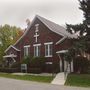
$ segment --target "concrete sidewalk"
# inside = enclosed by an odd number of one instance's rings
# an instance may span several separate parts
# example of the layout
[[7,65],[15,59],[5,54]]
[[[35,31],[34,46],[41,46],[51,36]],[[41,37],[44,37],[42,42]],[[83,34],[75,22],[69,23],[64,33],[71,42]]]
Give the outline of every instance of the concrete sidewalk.
[[64,72],[60,73],[58,73],[54,79],[51,83],[51,84],[64,85],[64,84],[66,80],[64,76]]
[[57,85],[55,85],[43,83],[34,82],[28,81],[19,80],[4,78],[0,77],[0,90],[90,90],[90,88],[86,88],[76,87],[72,87]]
[[27,75],[40,76],[52,76],[52,73],[42,73],[38,74],[28,73],[12,73],[12,75]]

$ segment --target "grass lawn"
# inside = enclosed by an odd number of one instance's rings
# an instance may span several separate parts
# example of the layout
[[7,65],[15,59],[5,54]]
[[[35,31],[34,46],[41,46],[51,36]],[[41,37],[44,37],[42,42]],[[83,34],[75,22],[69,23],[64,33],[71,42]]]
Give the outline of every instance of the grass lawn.
[[27,75],[15,75],[4,73],[0,73],[0,77],[10,78],[14,79],[23,80],[31,81],[42,82],[49,83],[53,80],[54,76],[39,76]]
[[88,87],[90,87],[90,74],[69,74],[65,83],[65,85],[74,86]]

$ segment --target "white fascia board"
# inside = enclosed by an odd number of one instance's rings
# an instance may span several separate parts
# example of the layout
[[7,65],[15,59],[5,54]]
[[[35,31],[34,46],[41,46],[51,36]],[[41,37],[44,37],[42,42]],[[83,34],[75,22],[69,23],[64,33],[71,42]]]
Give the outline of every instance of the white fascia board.
[[4,51],[6,52],[10,49],[12,45],[11,45]]
[[16,51],[20,51],[20,50],[13,46],[10,47],[14,48]]
[[16,45],[27,33],[31,27],[35,20],[36,20],[37,16],[35,16],[35,17],[28,28],[26,30],[22,36],[18,39],[14,45]]
[[67,50],[63,50],[55,52],[58,54],[63,53],[67,53],[69,51]]
[[17,51],[21,51],[12,45],[11,45],[5,50],[5,54],[11,47]]
[[23,47],[30,47],[30,45],[26,45]]
[[46,55],[48,56],[44,56],[47,57],[54,57],[51,55]]
[[17,57],[17,55],[11,54],[10,55],[6,55],[2,57],[4,58],[11,57]]
[[45,21],[44,23],[42,19],[38,17],[38,16],[37,14],[38,19],[45,25],[53,32],[59,34],[57,35],[66,36],[64,34],[60,33],[57,32],[52,30],[48,25],[47,23],[46,25]]
[[61,43],[61,42],[67,38],[68,37],[64,37],[61,39],[57,42],[56,41],[56,45]]
[[33,46],[41,46],[41,44],[33,44]]
[[44,43],[44,45],[54,44],[52,43],[54,42],[48,42]]

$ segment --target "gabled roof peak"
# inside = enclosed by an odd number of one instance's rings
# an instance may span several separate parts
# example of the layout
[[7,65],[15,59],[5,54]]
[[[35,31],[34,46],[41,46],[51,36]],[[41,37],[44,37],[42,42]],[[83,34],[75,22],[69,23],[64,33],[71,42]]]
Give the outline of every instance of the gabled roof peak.
[[36,17],[43,23],[52,31],[62,36],[70,38],[77,38],[77,36],[72,34],[71,35],[68,31],[67,32],[65,28],[49,20],[48,20],[45,18],[38,15],[34,16]]
[[73,38],[77,38],[77,36],[72,34],[68,33],[65,28],[49,20],[45,19],[45,18],[38,15],[35,15],[34,19],[33,20],[30,25],[29,27],[28,25],[28,27],[22,36],[18,39],[14,45],[16,45],[19,41],[20,40],[26,35],[34,22],[35,22],[36,18],[37,18],[45,25],[52,31],[64,37]]
[[12,45],[11,45],[4,51],[6,52],[11,48],[15,49],[17,51],[21,51]]

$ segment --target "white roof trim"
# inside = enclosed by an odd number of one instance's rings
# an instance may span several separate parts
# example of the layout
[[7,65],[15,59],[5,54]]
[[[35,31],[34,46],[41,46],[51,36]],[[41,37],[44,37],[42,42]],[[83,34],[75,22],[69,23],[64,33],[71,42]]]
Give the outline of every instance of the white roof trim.
[[31,27],[35,20],[37,16],[35,16],[35,17],[31,23],[29,27],[28,25],[28,27],[22,36],[18,39],[14,45],[16,45],[27,33]]
[[[45,25],[53,32],[57,33],[59,35],[69,37],[71,38],[72,37],[73,38],[75,37],[72,35],[69,36],[64,34],[65,33],[60,32],[59,34],[57,31],[53,31],[50,27],[51,26],[47,26],[49,25],[45,23],[40,17],[41,16],[36,15],[32,22],[31,23],[29,27],[28,25],[28,27],[22,36],[18,39],[14,45],[16,45],[27,33],[36,19],[37,18]],[[65,29],[64,27],[63,29]],[[70,36],[71,36],[71,37],[70,37]]]
[[33,46],[41,46],[41,44],[33,44]]
[[56,41],[56,45],[59,44],[67,38],[68,37],[64,37],[57,42]]
[[17,51],[21,51],[12,45],[11,45],[4,51],[7,52],[11,47]]
[[37,18],[45,25],[53,32],[54,32],[62,36],[66,36],[64,34],[60,33],[60,34],[55,31],[54,31],[44,22],[43,21],[42,19],[41,21],[41,17],[40,19],[38,15],[37,14]]
[[[18,39],[14,45],[16,45],[27,33],[36,19],[37,18],[43,23],[53,32],[51,28],[45,23],[40,19],[38,15],[35,16],[35,17],[28,28],[26,30],[22,36]],[[61,34],[61,36],[65,36],[65,35],[61,33],[60,34],[55,31],[55,33],[59,34],[60,35]]]
[[13,48],[17,51],[21,51],[20,50],[13,46],[11,47]]
[[13,57],[17,57],[17,55],[11,54],[10,55],[6,55],[2,57],[4,58]]
[[30,47],[30,45],[26,45],[23,47]]
[[53,44],[53,42],[47,42],[45,43],[44,44],[44,45]]
[[60,51],[55,52],[58,54],[63,53],[65,53],[69,51],[67,50],[62,50]]

